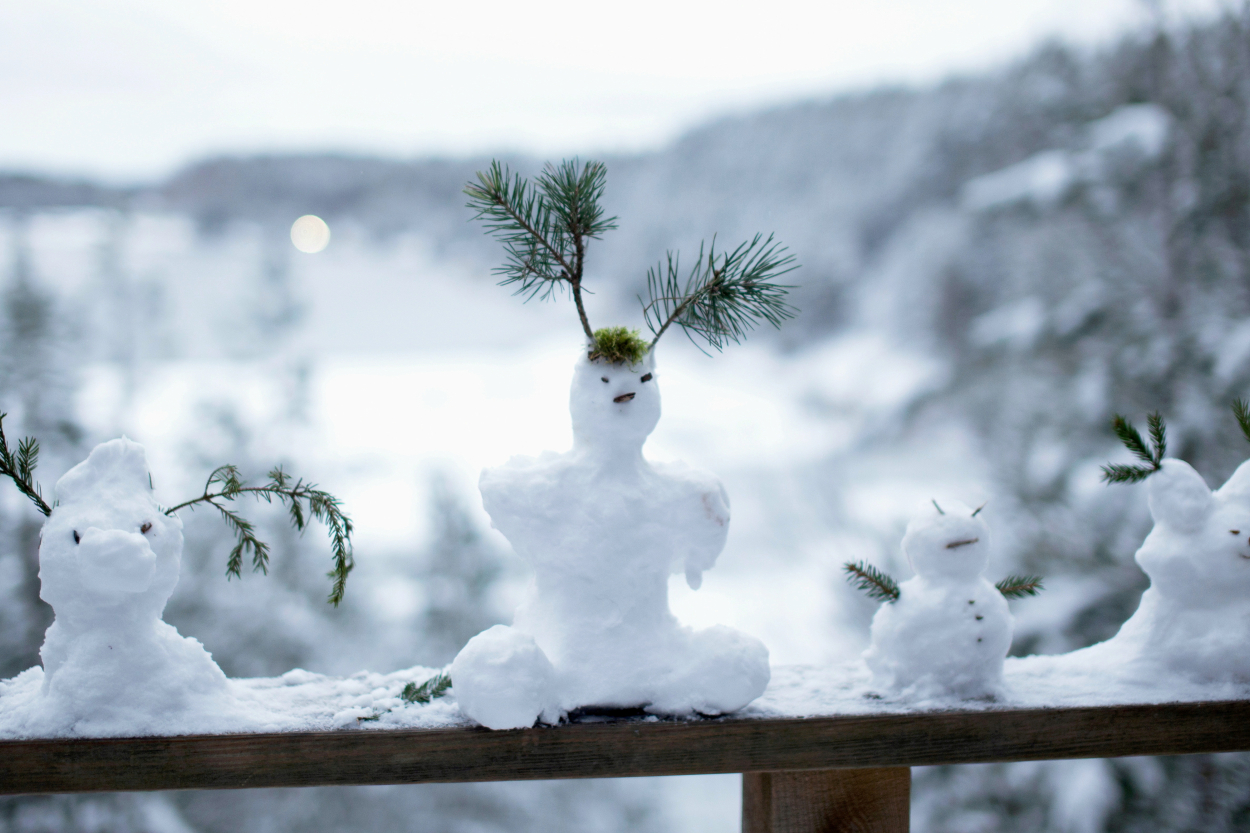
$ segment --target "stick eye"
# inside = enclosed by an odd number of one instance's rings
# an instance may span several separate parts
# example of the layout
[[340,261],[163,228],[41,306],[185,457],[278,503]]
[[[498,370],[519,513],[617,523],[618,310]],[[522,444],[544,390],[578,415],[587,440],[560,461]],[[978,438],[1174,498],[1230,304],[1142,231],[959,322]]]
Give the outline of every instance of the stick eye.
[[604,383],[608,383],[609,382],[609,378],[605,376],[606,377],[601,377],[601,381]]
[[75,544],[80,544],[81,537],[75,529],[73,532],[73,536]]
[[149,522],[144,522],[140,528],[141,533],[145,534],[152,528],[152,524],[149,520]]
[[647,373],[641,377],[640,381],[644,383],[649,381],[653,378],[651,373]]

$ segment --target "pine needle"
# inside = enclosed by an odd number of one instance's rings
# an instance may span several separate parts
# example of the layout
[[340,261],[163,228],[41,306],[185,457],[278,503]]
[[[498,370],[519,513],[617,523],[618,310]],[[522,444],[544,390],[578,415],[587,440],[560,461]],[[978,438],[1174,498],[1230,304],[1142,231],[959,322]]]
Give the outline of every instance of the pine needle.
[[271,504],[275,499],[287,507],[292,525],[302,533],[311,518],[321,522],[327,529],[335,566],[326,574],[332,579],[332,589],[328,601],[336,607],[343,600],[347,576],[355,566],[350,539],[353,529],[351,519],[342,511],[340,501],[328,493],[300,480],[294,480],[278,466],[269,472],[269,481],[263,486],[247,486],[235,465],[223,465],[213,471],[206,482],[203,494],[166,510],[166,515],[172,515],[180,509],[206,503],[214,507],[237,538],[237,543],[228,556],[226,573],[228,577],[240,578],[244,556],[250,553],[253,572],[268,573],[270,549],[267,543],[259,539],[253,524],[220,501],[231,502],[245,494]]
[[1044,589],[1042,577],[1031,575],[1017,575],[1013,574],[995,584],[996,589],[1007,599],[1016,599],[1038,595],[1040,591]]
[[444,695],[452,685],[451,677],[444,673],[440,673],[427,680],[419,686],[413,682],[409,682],[404,688],[401,694],[401,699],[408,703],[426,704]]
[[888,575],[874,567],[862,562],[847,562],[843,568],[847,575],[847,580],[859,590],[864,591],[870,598],[890,603],[897,601],[900,593],[897,582]]
[[33,479],[33,473],[37,466],[40,447],[38,441],[33,437],[25,437],[19,441],[16,454],[8,445],[3,429],[3,420],[7,414],[0,412],[0,474],[9,477],[23,494],[47,517],[51,514],[52,509],[42,496],[40,487]]
[[762,320],[778,328],[783,321],[793,317],[797,311],[784,301],[792,286],[774,283],[775,279],[798,268],[794,257],[771,236],[756,234],[751,241],[743,243],[728,253],[717,253],[715,237],[706,249],[702,245],[695,265],[683,282],[680,276],[679,254],[668,252],[665,262],[649,270],[647,275],[649,302],[643,307],[644,319],[654,335],[652,347],[672,324],[679,326],[696,346],[695,335],[719,352],[730,341],[737,343]]
[[1246,439],[1250,442],[1250,405],[1246,401],[1239,398],[1234,401],[1232,407],[1235,417]]
[[1102,478],[1105,483],[1131,483],[1140,482],[1159,470],[1166,452],[1166,425],[1158,411],[1147,416],[1151,445],[1149,449],[1135,426],[1119,413],[1114,416],[1112,424],[1113,430],[1124,446],[1147,465],[1109,464],[1102,466]]

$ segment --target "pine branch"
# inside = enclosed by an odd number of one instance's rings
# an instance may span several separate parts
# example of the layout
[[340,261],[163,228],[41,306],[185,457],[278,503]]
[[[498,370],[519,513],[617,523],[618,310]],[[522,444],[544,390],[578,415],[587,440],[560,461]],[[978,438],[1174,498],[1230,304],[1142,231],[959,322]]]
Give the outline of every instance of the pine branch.
[[451,677],[444,673],[440,673],[425,681],[419,686],[413,682],[409,682],[404,688],[401,694],[401,699],[408,703],[427,704],[432,700],[443,696],[452,685]]
[[25,437],[19,441],[16,454],[9,447],[3,429],[3,418],[8,415],[0,412],[0,474],[9,477],[23,494],[47,517],[51,514],[52,509],[42,496],[40,487],[33,479],[33,473],[37,466],[40,448],[37,440],[33,437]]
[[900,593],[897,582],[888,575],[874,567],[862,562],[847,562],[843,568],[847,575],[847,580],[859,590],[864,591],[870,598],[890,603],[897,601]]
[[1246,401],[1239,398],[1234,401],[1232,407],[1235,417],[1246,439],[1250,442],[1250,405]]
[[995,584],[996,589],[1006,598],[1015,599],[1038,595],[1040,591],[1044,589],[1042,577],[1031,575],[1017,575],[1013,574]]
[[259,539],[252,523],[219,501],[232,501],[246,494],[271,504],[275,499],[288,508],[292,525],[302,534],[311,517],[326,526],[335,565],[327,574],[333,581],[329,602],[336,606],[343,600],[347,576],[355,566],[350,539],[353,528],[351,520],[341,509],[340,501],[328,493],[300,480],[294,480],[278,466],[269,472],[269,481],[263,486],[247,486],[234,465],[223,465],[214,470],[206,482],[203,494],[166,510],[166,515],[172,515],[180,509],[206,503],[216,508],[238,539],[228,558],[226,575],[240,578],[244,554],[250,552],[254,572],[267,573],[270,550],[268,545]]
[[1148,415],[1148,428],[1152,446],[1148,449],[1138,430],[1124,417],[1118,414],[1114,416],[1112,424],[1113,430],[1124,446],[1147,465],[1136,465],[1110,464],[1102,466],[1102,478],[1105,483],[1132,483],[1142,481],[1161,468],[1163,458],[1166,453],[1166,425],[1158,411]]
[[777,327],[797,311],[783,300],[792,286],[773,283],[775,279],[797,268],[792,255],[770,235],[766,239],[758,233],[751,241],[743,243],[728,253],[717,253],[715,237],[708,248],[701,247],[696,264],[684,282],[680,278],[679,255],[669,251],[665,262],[649,270],[647,275],[649,302],[643,308],[644,318],[653,335],[652,348],[671,325],[678,325],[695,344],[695,334],[719,352],[728,341],[738,342],[762,320]]
[[547,300],[561,284],[569,285],[584,332],[592,343],[594,338],[583,304],[582,289],[586,242],[616,227],[614,218],[605,218],[600,204],[606,181],[606,167],[600,162],[581,163],[576,159],[546,166],[534,185],[494,160],[487,171],[477,173],[478,183],[469,183],[464,190],[469,199],[467,206],[477,212],[474,218],[484,220],[485,232],[496,235],[504,245],[508,261],[493,272],[504,277],[500,285],[518,284],[515,294],[524,295],[527,301],[535,297]]

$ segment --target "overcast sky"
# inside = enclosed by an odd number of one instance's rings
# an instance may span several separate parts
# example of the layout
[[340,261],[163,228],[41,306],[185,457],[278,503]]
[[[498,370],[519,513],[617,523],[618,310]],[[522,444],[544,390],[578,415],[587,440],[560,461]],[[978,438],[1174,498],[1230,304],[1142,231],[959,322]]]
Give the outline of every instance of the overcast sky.
[[[1011,59],[1048,36],[1093,44],[1148,19],[1144,0],[773,0],[769,2],[641,0],[615,4],[554,0],[430,3],[387,0],[204,0],[0,0],[0,168],[90,174],[116,180],[157,177],[195,157],[214,152],[345,150],[404,156],[518,150],[549,154],[654,148],[708,117],[886,82],[922,83]],[[1161,0],[1173,16],[1207,12],[1222,0]]]

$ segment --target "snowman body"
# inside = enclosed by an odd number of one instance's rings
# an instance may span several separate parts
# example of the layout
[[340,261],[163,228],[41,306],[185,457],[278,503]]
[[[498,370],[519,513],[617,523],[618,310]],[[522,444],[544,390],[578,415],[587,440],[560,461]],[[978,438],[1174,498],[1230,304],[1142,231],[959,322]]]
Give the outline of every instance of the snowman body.
[[917,575],[900,584],[897,602],[883,604],[872,620],[872,644],[864,654],[876,688],[920,697],[951,696],[967,699],[997,696],[1001,692],[1003,663],[1012,641],[1013,621],[1003,596],[983,575],[989,556],[989,527],[964,505],[953,502],[943,505],[944,514],[935,509],[912,520],[903,541],[903,549]]
[[40,549],[41,596],[56,612],[40,652],[44,669],[43,693],[65,720],[86,730],[94,721],[115,725],[141,725],[157,715],[175,715],[190,708],[193,702],[225,693],[226,677],[198,641],[183,637],[160,617],[178,579],[183,538],[181,520],[164,515],[154,497],[142,446],[123,438],[101,444],[57,482],[57,502],[42,531]]
[[1152,679],[1161,671],[1178,674],[1202,682],[1250,682],[1250,576],[1250,462],[1243,463],[1221,489],[1212,492],[1197,472],[1182,460],[1166,459],[1148,482],[1148,501],[1155,525],[1134,557],[1151,581],[1135,612],[1112,639],[1070,655],[1099,665],[1109,661],[1128,665],[1129,671]]
[[[717,714],[736,710],[762,694],[769,678],[767,649],[755,639],[723,626],[697,631],[681,625],[668,608],[668,578],[677,571],[696,589],[725,544],[730,512],[725,492],[715,477],[680,464],[654,464],[644,459],[641,448],[658,421],[661,403],[651,357],[635,368],[581,359],[576,368],[570,397],[575,443],[570,453],[514,458],[502,466],[484,471],[480,481],[483,503],[494,524],[533,569],[534,576],[507,637],[494,630],[489,650],[472,640],[452,666],[452,679],[463,710],[468,700],[485,704],[466,708],[471,717],[495,729],[530,724],[541,714],[546,721],[579,707],[644,708],[652,712]],[[479,696],[499,676],[489,669],[490,658],[507,653],[515,671],[519,656],[533,656],[533,669],[521,676],[547,678],[545,698],[527,694],[529,705],[518,712],[510,702],[506,713],[533,716],[496,720],[487,702],[509,700],[505,686],[496,695]]]

